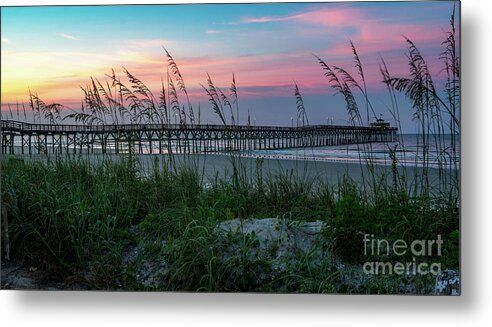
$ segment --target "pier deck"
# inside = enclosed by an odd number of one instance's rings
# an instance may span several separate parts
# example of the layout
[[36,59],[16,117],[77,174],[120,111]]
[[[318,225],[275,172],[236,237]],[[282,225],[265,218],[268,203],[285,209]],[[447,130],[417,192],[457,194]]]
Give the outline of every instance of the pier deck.
[[116,154],[132,152],[137,153],[191,153],[278,149],[312,147],[363,143],[395,141],[397,128],[392,127],[325,125],[312,125],[299,127],[257,126],[240,125],[236,126],[213,125],[149,124],[91,125],[34,124],[11,120],[1,120],[1,154],[68,153],[109,153]]

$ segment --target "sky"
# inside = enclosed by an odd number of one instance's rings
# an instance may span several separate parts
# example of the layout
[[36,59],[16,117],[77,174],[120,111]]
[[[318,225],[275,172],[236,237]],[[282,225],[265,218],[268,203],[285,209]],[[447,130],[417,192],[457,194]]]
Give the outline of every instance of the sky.
[[[201,84],[206,84],[208,72],[216,85],[228,90],[234,73],[238,90],[240,107],[239,122],[245,124],[247,113],[261,125],[290,125],[297,112],[294,94],[294,81],[300,87],[310,124],[332,122],[343,125],[348,118],[343,99],[340,95],[335,95],[314,56],[319,56],[329,64],[341,66],[357,77],[349,41],[356,46],[364,68],[371,101],[379,114],[390,120],[388,109],[390,101],[379,71],[379,61],[382,56],[393,76],[408,76],[408,69],[404,36],[413,40],[425,57],[437,82],[445,78],[439,56],[454,6],[459,4],[452,1],[417,2],[365,2],[187,5],[67,6],[1,7],[1,101],[4,118],[9,103],[15,114],[15,104],[28,101],[29,90],[37,93],[43,101],[60,103],[78,111],[83,94],[80,87],[86,85],[92,75],[103,81],[112,69],[122,76],[124,67],[144,82],[157,95],[161,81],[166,75],[166,58],[163,47],[171,53],[180,69],[193,104],[202,106],[202,122],[217,123]],[[410,133],[414,130],[409,103],[400,95],[403,130]]]

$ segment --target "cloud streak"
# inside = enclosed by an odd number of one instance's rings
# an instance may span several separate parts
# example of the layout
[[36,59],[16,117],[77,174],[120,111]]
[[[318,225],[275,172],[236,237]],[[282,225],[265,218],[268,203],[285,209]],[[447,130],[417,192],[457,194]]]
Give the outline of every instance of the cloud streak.
[[206,30],[205,33],[209,35],[214,35],[223,33],[223,31],[221,30]]
[[80,39],[72,35],[63,33],[58,33],[57,35],[63,38],[74,41],[80,41]]
[[355,16],[359,16],[362,11],[358,9],[346,8],[339,9],[328,9],[307,11],[298,14],[281,16],[272,16],[250,17],[243,18],[238,21],[228,22],[224,24],[234,25],[247,24],[255,24],[279,22],[294,21],[302,21],[333,26],[333,25],[346,24],[350,21],[349,18],[354,18]]

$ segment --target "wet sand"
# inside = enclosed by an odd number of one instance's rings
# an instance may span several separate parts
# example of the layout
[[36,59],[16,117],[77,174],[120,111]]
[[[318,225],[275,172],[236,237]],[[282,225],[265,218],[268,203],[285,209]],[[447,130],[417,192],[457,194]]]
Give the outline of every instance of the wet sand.
[[[296,177],[302,179],[310,179],[332,184],[336,183],[345,175],[357,182],[361,182],[363,180],[362,176],[368,177],[370,173],[368,168],[363,164],[351,162],[295,160],[289,159],[264,158],[241,157],[225,155],[190,155],[186,156],[180,155],[175,156],[174,159],[178,167],[193,165],[198,168],[205,177],[212,178],[218,174],[219,177],[227,177],[231,176],[234,170],[234,166],[240,166],[242,170],[248,176],[256,176],[260,171],[264,178],[270,176],[286,175]],[[388,182],[391,182],[392,176],[392,170],[391,166],[385,165],[375,165],[374,168],[377,176],[385,175]],[[413,176],[422,174],[422,167],[406,167],[397,167],[398,174],[406,173],[409,179],[413,179]],[[429,171],[429,178],[432,184],[438,181],[439,171],[431,168]],[[144,155],[141,159],[142,164],[147,166],[152,165],[152,159]]]

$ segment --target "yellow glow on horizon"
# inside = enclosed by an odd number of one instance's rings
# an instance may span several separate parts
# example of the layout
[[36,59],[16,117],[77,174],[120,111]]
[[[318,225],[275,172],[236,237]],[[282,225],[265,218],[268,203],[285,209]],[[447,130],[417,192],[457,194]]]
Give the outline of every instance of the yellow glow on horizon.
[[50,101],[57,101],[63,99],[70,99],[74,100],[83,98],[79,87],[86,84],[91,76],[97,76],[101,77],[110,72],[112,67],[119,71],[122,65],[129,67],[164,64],[164,58],[160,60],[144,54],[129,50],[121,50],[111,54],[72,52],[21,52],[4,50],[1,54],[2,60],[1,68],[2,70],[1,91],[2,104],[26,101],[29,90],[38,93],[41,98]]

